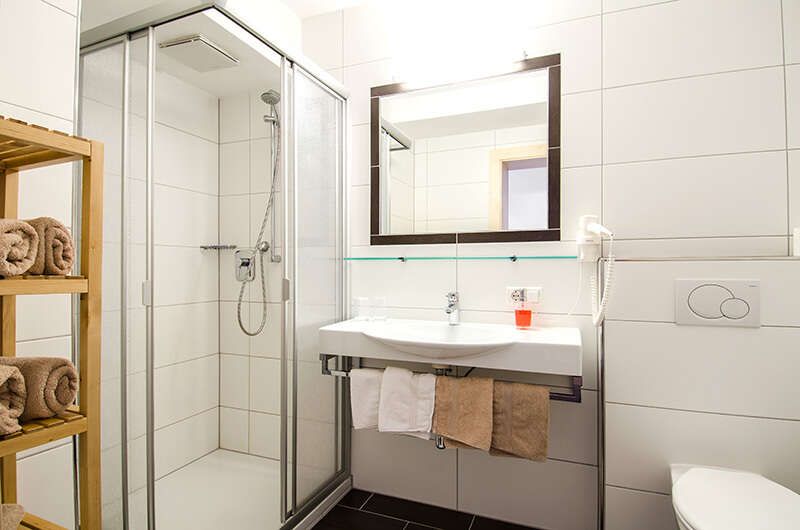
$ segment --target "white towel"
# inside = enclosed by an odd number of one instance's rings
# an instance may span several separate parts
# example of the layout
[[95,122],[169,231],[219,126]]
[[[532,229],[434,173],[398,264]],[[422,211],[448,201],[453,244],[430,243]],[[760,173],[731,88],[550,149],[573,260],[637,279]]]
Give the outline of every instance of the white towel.
[[435,398],[436,377],[431,374],[414,374],[408,370],[392,367],[387,367],[384,373],[381,385],[378,420],[378,430],[382,432],[390,432],[403,433],[427,439],[431,429]]
[[351,369],[350,374],[350,391],[352,422],[354,429],[376,428],[378,424],[379,403],[383,370],[373,369]]

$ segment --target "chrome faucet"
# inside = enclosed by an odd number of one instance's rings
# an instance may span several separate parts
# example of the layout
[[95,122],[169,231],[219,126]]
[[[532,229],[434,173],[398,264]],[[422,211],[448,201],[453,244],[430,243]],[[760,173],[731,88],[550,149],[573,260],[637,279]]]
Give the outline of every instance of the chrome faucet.
[[460,325],[459,308],[459,296],[457,292],[453,291],[446,294],[447,304],[445,311],[448,315],[449,319],[449,323],[451,326]]

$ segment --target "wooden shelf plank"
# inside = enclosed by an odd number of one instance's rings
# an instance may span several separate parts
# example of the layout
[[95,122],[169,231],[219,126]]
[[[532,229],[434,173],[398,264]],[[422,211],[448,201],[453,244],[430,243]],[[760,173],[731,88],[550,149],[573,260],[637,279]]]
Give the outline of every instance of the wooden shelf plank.
[[0,457],[5,456],[36,447],[50,442],[82,433],[87,430],[88,423],[85,417],[74,421],[67,422],[37,430],[9,437],[0,441]]
[[88,280],[85,278],[56,278],[34,277],[15,277],[11,278],[0,279],[0,296],[9,295],[42,294],[57,294],[84,293],[88,292]]
[[29,513],[26,513],[19,528],[23,529],[42,530],[67,530],[66,528],[38,517]]
[[7,139],[71,155],[86,156],[91,156],[91,143],[87,140],[29,125],[23,122],[9,119],[0,119],[0,140]]

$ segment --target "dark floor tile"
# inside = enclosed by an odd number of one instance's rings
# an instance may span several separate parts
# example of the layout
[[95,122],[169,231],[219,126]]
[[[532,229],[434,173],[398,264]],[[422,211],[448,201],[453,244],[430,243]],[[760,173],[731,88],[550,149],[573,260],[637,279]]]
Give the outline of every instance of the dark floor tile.
[[338,504],[349,507],[358,509],[362,507],[372,493],[367,491],[356,489],[352,489],[340,500]]
[[514,524],[476,516],[475,520],[470,530],[537,530],[530,527]]
[[411,501],[375,494],[369,500],[363,509],[372,512],[386,515],[445,530],[467,530],[472,519],[472,515],[462,513],[447,509]]
[[408,523],[408,524],[404,530],[433,530],[432,527],[428,526],[419,525],[414,523]]
[[405,526],[406,522],[337,505],[315,526],[315,530],[402,530]]

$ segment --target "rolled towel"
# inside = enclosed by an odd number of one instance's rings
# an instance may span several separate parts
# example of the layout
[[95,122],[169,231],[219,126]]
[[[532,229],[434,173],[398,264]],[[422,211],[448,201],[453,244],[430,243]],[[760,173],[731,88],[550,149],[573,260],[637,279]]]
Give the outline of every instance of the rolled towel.
[[24,410],[19,420],[23,422],[40,418],[47,418],[52,417],[62,412],[69,406],[74,403],[77,395],[79,380],[78,374],[73,364],[69,360],[56,357],[0,357],[0,365],[13,366],[17,367],[24,378],[27,391],[27,397]]
[[16,276],[27,272],[34,264],[39,246],[39,238],[35,229],[29,224],[23,221],[12,219],[0,219],[0,276]]
[[0,530],[17,530],[25,514],[24,508],[18,504],[2,504],[0,507]]
[[57,220],[49,217],[40,217],[26,221],[34,228],[38,236],[38,249],[33,264],[28,271],[30,274],[41,275],[68,275],[71,271],[74,260],[74,244],[69,231],[64,225]]
[[26,401],[26,388],[24,379],[19,369],[13,366],[0,365],[0,435],[6,435],[19,431],[21,427],[18,420],[23,412]]

